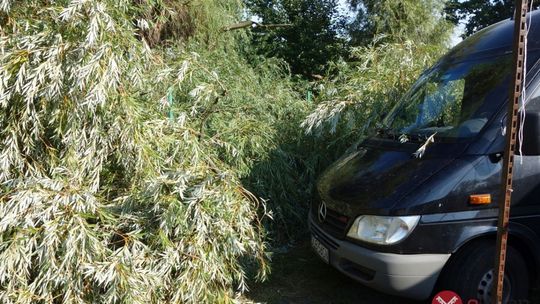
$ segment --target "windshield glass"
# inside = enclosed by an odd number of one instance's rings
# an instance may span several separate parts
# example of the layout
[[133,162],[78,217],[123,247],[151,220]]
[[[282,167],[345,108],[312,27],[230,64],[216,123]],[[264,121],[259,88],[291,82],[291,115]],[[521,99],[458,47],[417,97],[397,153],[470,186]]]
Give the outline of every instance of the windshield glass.
[[509,91],[511,64],[511,54],[478,59],[448,62],[441,62],[422,76],[411,89],[392,110],[384,121],[385,129],[395,135],[400,135],[404,137],[421,137],[430,136],[435,133],[438,138],[444,137],[455,138],[468,138],[474,136],[484,127],[488,120],[506,99]]

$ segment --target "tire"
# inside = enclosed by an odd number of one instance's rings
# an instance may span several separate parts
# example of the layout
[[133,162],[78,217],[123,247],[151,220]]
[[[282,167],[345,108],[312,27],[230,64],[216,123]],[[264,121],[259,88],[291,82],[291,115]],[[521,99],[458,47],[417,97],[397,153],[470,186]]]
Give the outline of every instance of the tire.
[[[472,299],[476,299],[481,303],[492,303],[491,298],[491,291],[497,276],[492,274],[495,261],[496,247],[495,240],[482,240],[473,243],[458,251],[452,258],[441,274],[435,292],[443,290],[450,290],[456,292],[462,299],[464,304]],[[508,246],[507,249],[505,272],[505,280],[503,292],[503,303],[527,303],[529,287],[529,274],[526,264],[518,250]]]

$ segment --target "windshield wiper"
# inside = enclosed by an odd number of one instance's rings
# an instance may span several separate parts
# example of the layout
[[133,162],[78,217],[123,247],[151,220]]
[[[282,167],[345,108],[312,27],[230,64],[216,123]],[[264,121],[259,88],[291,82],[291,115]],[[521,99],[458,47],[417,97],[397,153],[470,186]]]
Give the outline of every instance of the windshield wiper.
[[383,126],[384,127],[379,127],[375,129],[376,131],[376,135],[383,138],[387,138],[397,140],[401,143],[414,142],[424,142],[432,138],[434,134],[423,134],[413,133],[409,132],[409,133],[404,132],[398,133],[394,129],[389,127]]

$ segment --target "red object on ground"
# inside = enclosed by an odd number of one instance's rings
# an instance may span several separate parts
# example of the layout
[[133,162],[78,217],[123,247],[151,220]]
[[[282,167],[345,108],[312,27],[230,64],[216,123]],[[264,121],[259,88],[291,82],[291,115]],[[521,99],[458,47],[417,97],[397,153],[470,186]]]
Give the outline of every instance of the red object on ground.
[[451,291],[441,291],[435,295],[432,301],[432,304],[463,304],[462,299],[455,292]]

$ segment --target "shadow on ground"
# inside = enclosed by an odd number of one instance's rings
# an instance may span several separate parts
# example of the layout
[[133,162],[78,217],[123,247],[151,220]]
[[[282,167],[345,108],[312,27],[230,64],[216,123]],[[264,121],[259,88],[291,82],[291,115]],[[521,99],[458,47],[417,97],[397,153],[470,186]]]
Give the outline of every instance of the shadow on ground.
[[320,260],[310,249],[309,241],[296,246],[286,253],[274,255],[272,263],[272,274],[267,282],[252,286],[252,291],[245,296],[250,300],[258,303],[279,304],[344,304],[351,303],[360,304],[365,303],[390,304],[412,304],[421,303],[402,298],[390,296],[373,290],[355,282]]

